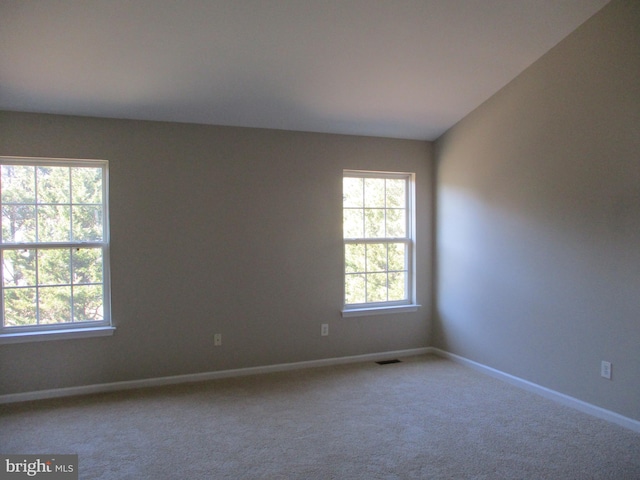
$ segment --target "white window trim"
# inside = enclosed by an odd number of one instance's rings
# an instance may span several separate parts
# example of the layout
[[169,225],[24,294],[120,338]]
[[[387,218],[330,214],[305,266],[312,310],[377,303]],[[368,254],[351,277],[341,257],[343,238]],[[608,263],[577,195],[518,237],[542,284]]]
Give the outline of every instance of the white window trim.
[[340,312],[343,318],[379,315],[416,312],[422,305],[412,303],[412,304],[397,305],[393,306],[374,307],[354,308],[344,309]]
[[[103,240],[99,242],[77,242],[47,243],[45,247],[68,247],[72,248],[79,245],[86,247],[101,247],[103,251],[103,273],[104,319],[100,321],[82,322],[77,322],[70,324],[62,324],[10,327],[4,327],[0,322],[0,344],[7,344],[108,336],[113,335],[115,328],[112,323],[111,310],[110,259],[109,184],[109,165],[107,160],[34,157],[18,157],[0,156],[0,164],[19,164],[33,166],[74,166],[101,167],[103,171],[102,187],[103,223]],[[38,248],[35,242],[26,244],[30,247]],[[11,247],[23,244],[7,244]],[[2,308],[2,298],[0,298],[0,308]]]
[[73,328],[42,331],[37,331],[1,334],[0,337],[0,344],[7,344],[24,343],[57,340],[63,340],[85,338],[109,336],[113,335],[116,329],[112,326]]
[[[415,193],[415,173],[409,172],[395,172],[345,169],[342,177],[369,178],[396,178],[407,179],[407,205],[409,213],[407,220],[408,234],[406,238],[408,250],[410,256],[408,270],[408,299],[401,301],[377,302],[354,304],[344,304],[341,312],[342,318],[403,313],[410,313],[416,311],[422,306],[416,303],[416,254]],[[344,268],[345,256],[343,247],[343,302],[345,297],[345,275]],[[343,246],[355,240],[343,238]],[[359,239],[366,242],[379,239]]]

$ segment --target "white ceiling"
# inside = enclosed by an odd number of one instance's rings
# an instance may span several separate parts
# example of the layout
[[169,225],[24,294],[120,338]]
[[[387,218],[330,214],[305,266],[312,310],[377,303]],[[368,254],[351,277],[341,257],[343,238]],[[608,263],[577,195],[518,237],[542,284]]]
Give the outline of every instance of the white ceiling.
[[0,0],[0,109],[138,119],[145,119],[433,140],[519,74],[604,5],[609,0]]

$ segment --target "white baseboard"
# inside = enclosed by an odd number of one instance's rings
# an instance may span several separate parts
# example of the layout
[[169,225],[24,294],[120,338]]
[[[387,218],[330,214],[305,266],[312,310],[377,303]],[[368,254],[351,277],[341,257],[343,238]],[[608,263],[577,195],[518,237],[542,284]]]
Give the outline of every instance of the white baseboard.
[[601,419],[611,422],[640,433],[640,421],[635,420],[514,376],[454,354],[432,347],[402,350],[290,363],[182,375],[71,387],[0,395],[0,404],[73,396],[176,384],[269,373],[362,362],[383,360],[417,355],[432,354],[445,358],[501,380]]
[[537,394],[598,418],[611,422],[640,433],[640,421],[632,419],[611,411],[588,403],[509,374],[503,372],[460,356],[435,348],[431,348],[431,353],[469,367],[518,387]]
[[317,367],[337,365],[361,362],[386,360],[398,357],[403,357],[433,353],[433,349],[428,347],[414,349],[402,350],[316,360],[218,371],[146,379],[89,385],[0,395],[0,404],[73,396],[149,387],[177,384],[251,375],[286,371]]

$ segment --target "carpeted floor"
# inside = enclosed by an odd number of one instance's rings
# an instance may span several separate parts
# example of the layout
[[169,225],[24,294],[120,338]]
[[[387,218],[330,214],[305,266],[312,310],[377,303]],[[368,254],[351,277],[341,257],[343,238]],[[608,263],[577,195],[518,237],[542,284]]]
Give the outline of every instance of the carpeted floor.
[[517,388],[447,360],[422,355],[384,366],[372,362],[310,369],[164,387],[0,406],[0,453],[78,453],[80,479],[408,479],[610,479],[621,480],[640,479],[640,435]]

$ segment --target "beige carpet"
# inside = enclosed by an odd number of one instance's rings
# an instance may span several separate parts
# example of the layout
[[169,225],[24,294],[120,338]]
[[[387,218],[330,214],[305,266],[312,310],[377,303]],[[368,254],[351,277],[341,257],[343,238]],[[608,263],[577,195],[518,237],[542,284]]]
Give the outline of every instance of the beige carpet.
[[96,395],[0,406],[0,453],[78,453],[80,479],[511,479],[640,479],[640,434],[583,414],[446,360],[431,356],[421,356],[382,366],[372,362]]

